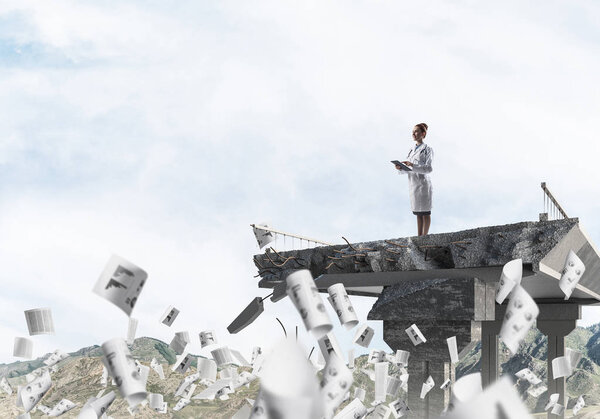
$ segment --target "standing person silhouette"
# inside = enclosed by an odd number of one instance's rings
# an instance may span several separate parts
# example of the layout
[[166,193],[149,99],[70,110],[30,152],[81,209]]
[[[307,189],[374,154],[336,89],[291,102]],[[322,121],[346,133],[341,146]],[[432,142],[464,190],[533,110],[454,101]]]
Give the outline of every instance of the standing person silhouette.
[[428,126],[424,123],[419,123],[413,128],[412,135],[415,145],[408,153],[407,160],[401,162],[412,169],[412,171],[402,170],[401,166],[395,165],[400,174],[407,174],[411,208],[417,219],[418,236],[427,235],[431,222],[432,196],[432,186],[430,178],[428,174],[432,172],[433,149],[422,141],[426,137]]

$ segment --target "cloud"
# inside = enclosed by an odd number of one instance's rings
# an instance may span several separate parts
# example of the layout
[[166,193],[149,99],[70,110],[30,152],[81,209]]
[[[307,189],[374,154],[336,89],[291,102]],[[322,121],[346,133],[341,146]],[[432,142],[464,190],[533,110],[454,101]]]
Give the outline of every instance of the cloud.
[[[543,206],[539,182],[545,180],[569,214],[579,216],[593,240],[599,242],[596,160],[598,102],[594,91],[600,61],[594,52],[593,27],[571,34],[574,24],[562,17],[583,13],[573,5],[532,7],[512,2],[484,10],[475,4],[438,2],[428,5],[391,2],[309,3],[293,5],[269,1],[214,5],[185,2],[176,7],[64,1],[48,3],[14,1],[0,5],[0,72],[0,110],[9,117],[0,120],[0,174],[3,178],[0,223],[0,259],[7,268],[1,279],[18,311],[44,304],[55,307],[58,334],[54,343],[74,349],[126,333],[127,321],[121,313],[89,291],[110,254],[115,252],[146,269],[151,277],[133,316],[140,318],[139,334],[149,334],[169,341],[174,330],[214,328],[224,341],[250,351],[249,335],[273,340],[281,334],[275,316],[291,327],[300,322],[291,304],[266,302],[266,312],[240,336],[228,336],[224,328],[253,297],[268,294],[257,289],[251,257],[257,250],[248,224],[265,220],[284,230],[333,242],[402,237],[415,233],[414,218],[409,210],[405,180],[395,174],[388,160],[402,158],[411,146],[410,129],[414,123],[426,121],[431,127],[426,141],[435,149],[433,233],[535,219]],[[158,317],[170,303],[183,310],[171,331],[158,324]],[[19,316],[11,316],[9,330],[21,330],[24,324]],[[365,317],[371,300],[359,299]],[[600,318],[591,308],[585,316]],[[586,14],[598,9],[587,3]]]

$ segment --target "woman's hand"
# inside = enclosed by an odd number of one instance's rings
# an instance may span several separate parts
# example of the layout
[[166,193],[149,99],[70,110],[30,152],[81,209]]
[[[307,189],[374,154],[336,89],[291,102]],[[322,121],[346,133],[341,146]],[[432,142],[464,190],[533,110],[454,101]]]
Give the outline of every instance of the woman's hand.
[[407,166],[412,167],[413,165],[414,164],[408,161],[403,161],[402,163],[406,165]]

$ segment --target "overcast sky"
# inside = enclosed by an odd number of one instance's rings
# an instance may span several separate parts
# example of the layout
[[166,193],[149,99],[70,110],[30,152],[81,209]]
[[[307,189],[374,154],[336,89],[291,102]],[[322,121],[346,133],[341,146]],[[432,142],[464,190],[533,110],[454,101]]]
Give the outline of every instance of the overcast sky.
[[[269,290],[257,289],[252,255],[260,253],[249,224],[265,221],[279,229],[339,244],[343,235],[353,242],[415,235],[415,218],[410,211],[405,177],[398,177],[388,160],[404,158],[412,144],[410,133],[414,123],[425,122],[430,126],[426,141],[435,151],[433,179],[434,199],[431,234],[536,219],[544,207],[540,182],[545,181],[571,217],[576,215],[593,241],[600,245],[598,157],[600,35],[598,2],[401,2],[395,1],[293,2],[271,1],[207,2],[38,1],[7,0],[0,3],[0,251],[2,293],[0,307],[0,361],[11,361],[13,337],[28,335],[23,310],[48,306],[53,309],[56,336],[35,336],[35,357],[58,348],[70,351],[126,334],[127,316],[90,291],[111,254],[119,254],[147,271],[150,276],[132,316],[140,320],[138,334],[170,341],[175,331],[190,330],[193,353],[202,353],[196,333],[213,328],[222,342],[249,354],[253,345],[268,346],[282,334],[276,316],[291,330],[298,324],[305,345],[312,345],[290,300],[265,304],[265,314],[239,335],[227,335],[226,326],[253,297],[267,295]],[[172,303],[182,312],[171,328],[158,324],[159,315]],[[364,319],[375,299],[354,298],[358,312]],[[582,326],[600,321],[600,308],[585,309]],[[336,328],[339,341],[348,343],[353,333]],[[383,346],[380,323],[370,322],[379,331],[374,346]]]

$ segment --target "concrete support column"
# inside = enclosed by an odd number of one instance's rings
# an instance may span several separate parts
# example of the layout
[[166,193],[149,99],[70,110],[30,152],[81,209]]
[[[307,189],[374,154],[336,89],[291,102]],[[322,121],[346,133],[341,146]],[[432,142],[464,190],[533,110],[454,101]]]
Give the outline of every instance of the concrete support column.
[[499,340],[498,335],[501,329],[502,321],[494,320],[496,321],[481,321],[481,369],[482,385],[484,388],[493,383],[498,377],[499,364],[498,361],[498,348]]
[[[566,379],[563,377],[556,379],[552,376],[552,360],[558,357],[565,355],[565,336],[575,329],[576,325],[576,320],[537,320],[537,328],[547,336],[547,368],[548,380],[547,384],[548,390],[548,395],[559,393],[558,403],[564,405],[565,397]],[[564,413],[561,415],[554,415],[548,412],[548,418],[564,418]]]
[[[408,369],[409,376],[408,389],[408,398],[407,403],[411,410],[411,418],[428,419],[438,418],[447,405],[449,398],[449,394],[448,390],[441,390],[439,387],[446,379],[451,377],[453,368],[449,362],[414,360],[410,359]],[[423,400],[420,397],[422,385],[430,375],[435,382],[434,389],[433,387]]]

